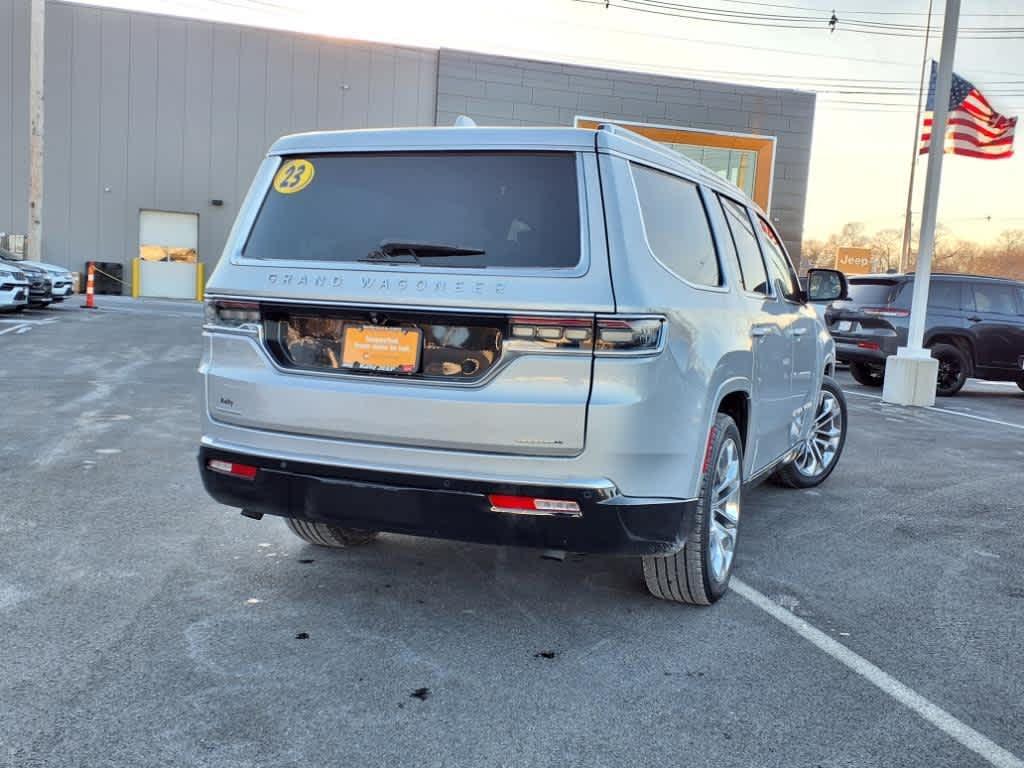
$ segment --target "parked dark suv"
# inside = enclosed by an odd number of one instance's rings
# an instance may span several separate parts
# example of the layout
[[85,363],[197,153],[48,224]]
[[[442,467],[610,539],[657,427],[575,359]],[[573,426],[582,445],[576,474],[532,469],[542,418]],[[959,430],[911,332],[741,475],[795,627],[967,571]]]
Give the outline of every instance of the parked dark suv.
[[[960,390],[968,377],[1000,381],[1014,381],[1024,390],[1024,283],[998,278],[956,274],[934,274],[930,286],[923,346],[940,362],[936,394],[949,397]],[[914,279],[913,274],[855,276],[849,279],[849,300],[833,303],[828,312],[827,321],[836,345],[837,360],[848,363],[854,380],[869,386],[881,386],[887,357],[906,344]]]

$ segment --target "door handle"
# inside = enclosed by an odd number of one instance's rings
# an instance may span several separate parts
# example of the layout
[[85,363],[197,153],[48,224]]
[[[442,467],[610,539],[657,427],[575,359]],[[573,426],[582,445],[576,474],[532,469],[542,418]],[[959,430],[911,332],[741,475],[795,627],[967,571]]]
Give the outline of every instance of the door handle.
[[978,322],[982,321],[983,317],[977,316],[972,315],[965,318],[969,321],[974,322]]
[[750,335],[756,337],[762,337],[767,335],[770,331],[770,326],[764,325],[756,325],[751,328]]
[[807,332],[807,328],[803,327],[797,327],[789,331],[790,335],[798,338],[804,336]]

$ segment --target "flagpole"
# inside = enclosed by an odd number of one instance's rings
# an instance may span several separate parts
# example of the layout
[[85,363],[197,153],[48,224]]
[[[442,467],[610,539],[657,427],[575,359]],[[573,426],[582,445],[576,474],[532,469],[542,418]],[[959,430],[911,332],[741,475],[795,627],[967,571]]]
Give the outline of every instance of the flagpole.
[[919,95],[914,130],[912,153],[903,238],[898,267],[902,273],[909,264],[909,260],[912,232],[912,204],[916,167],[919,154],[919,149],[923,100],[925,85],[926,70],[929,59],[928,52],[932,14],[933,0],[929,0],[928,12],[920,78]]
[[953,76],[953,65],[961,0],[945,0],[945,15],[933,107],[933,118],[924,191],[919,251],[915,273],[906,345],[897,349],[897,354],[887,358],[882,399],[887,402],[905,405],[930,406],[935,402],[938,362],[923,345],[937,212],[947,120]]

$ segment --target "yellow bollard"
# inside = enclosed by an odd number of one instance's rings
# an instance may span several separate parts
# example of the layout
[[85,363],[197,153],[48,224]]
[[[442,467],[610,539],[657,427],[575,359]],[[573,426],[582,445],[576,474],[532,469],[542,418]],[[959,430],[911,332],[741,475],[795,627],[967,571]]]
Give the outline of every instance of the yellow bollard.
[[134,258],[131,263],[131,294],[132,298],[139,298],[140,294],[140,258]]
[[201,262],[197,262],[196,267],[196,301],[203,301],[205,292],[205,265]]

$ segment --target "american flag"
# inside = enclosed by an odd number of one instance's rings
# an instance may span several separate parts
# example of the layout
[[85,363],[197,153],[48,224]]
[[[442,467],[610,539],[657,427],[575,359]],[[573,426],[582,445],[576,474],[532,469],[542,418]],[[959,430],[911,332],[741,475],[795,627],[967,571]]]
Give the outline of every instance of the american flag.
[[[944,152],[985,159],[1003,159],[1013,156],[1013,142],[1017,117],[1008,118],[995,111],[984,96],[973,84],[953,73],[944,145]],[[928,153],[930,144],[937,77],[936,62],[932,61],[929,89],[918,154]]]

